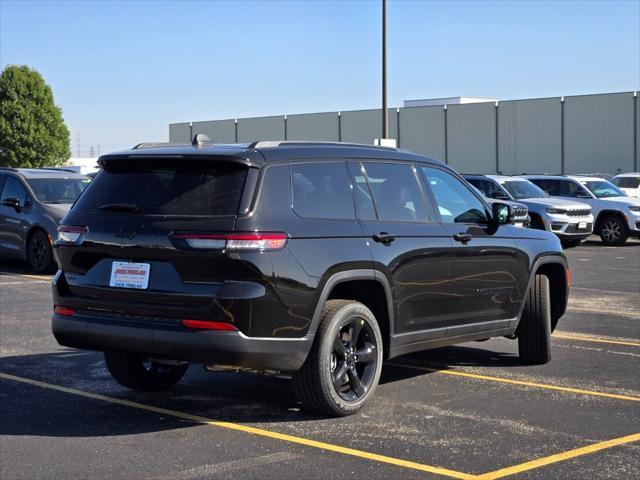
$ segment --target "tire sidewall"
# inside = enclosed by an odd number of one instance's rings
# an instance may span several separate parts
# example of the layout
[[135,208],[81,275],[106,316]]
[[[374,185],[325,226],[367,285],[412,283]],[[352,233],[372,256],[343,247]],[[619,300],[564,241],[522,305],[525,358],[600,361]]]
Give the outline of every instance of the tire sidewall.
[[[624,244],[628,236],[627,231],[627,226],[619,217],[615,216],[609,216],[604,219],[602,223],[601,231],[600,235],[601,239],[604,244],[613,246],[620,245]],[[614,222],[618,224],[620,228],[620,235],[617,239],[613,240],[607,239],[602,232],[602,230],[606,224],[612,222]]]
[[[321,388],[327,393],[339,410],[350,413],[358,410],[374,395],[381,375],[383,358],[382,337],[380,329],[372,312],[364,305],[354,302],[343,307],[329,320],[330,324],[319,346],[319,363]],[[376,352],[377,356],[376,369],[371,387],[363,397],[351,403],[342,398],[334,388],[330,369],[333,340],[342,326],[354,316],[363,319],[370,325],[376,341]]]
[[[38,230],[30,236],[27,245],[27,259],[31,269],[36,273],[47,273],[52,270],[54,262],[53,257],[53,251],[47,235],[44,231]],[[46,246],[47,250],[45,263],[42,268],[38,268],[34,265],[32,256],[31,251],[31,247],[32,243],[37,236],[42,236]]]

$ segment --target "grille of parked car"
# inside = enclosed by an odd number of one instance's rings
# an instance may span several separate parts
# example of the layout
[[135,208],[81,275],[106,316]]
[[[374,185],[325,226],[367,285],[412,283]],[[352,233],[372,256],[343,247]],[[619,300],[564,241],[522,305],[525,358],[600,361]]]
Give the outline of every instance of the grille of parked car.
[[576,209],[574,210],[569,210],[567,213],[568,216],[574,217],[578,217],[587,216],[591,213],[590,209]]

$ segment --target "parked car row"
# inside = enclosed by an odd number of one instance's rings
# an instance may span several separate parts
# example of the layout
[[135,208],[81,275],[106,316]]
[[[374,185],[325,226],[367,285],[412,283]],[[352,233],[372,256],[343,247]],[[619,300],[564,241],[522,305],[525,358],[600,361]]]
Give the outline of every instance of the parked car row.
[[[592,233],[598,234],[606,245],[623,245],[629,237],[640,237],[640,199],[631,196],[613,183],[602,178],[589,176],[537,175],[508,176],[498,175],[464,175],[465,179],[478,189],[488,198],[519,202],[528,208],[531,228],[543,229],[555,233],[562,241],[564,246],[576,246]],[[632,187],[640,177],[636,174],[624,174],[613,178],[616,182]]]

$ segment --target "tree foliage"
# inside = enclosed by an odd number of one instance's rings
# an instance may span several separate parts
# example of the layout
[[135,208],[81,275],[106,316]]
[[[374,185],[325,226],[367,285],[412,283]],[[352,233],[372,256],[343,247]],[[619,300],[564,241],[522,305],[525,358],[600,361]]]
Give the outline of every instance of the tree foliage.
[[69,131],[64,122],[60,108],[55,105],[52,91],[38,72],[26,66],[8,65],[0,75],[0,166],[13,167],[39,167],[60,165],[70,158]]

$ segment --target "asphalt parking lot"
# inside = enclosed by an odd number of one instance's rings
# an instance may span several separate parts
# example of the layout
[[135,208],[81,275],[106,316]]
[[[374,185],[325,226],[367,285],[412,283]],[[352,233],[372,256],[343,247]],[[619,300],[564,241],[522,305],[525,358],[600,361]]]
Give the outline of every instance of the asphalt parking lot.
[[517,342],[500,338],[404,356],[386,363],[377,395],[361,414],[341,419],[328,419],[307,414],[299,405],[289,380],[235,372],[205,372],[201,366],[192,366],[183,381],[169,393],[136,394],[114,383],[105,369],[101,354],[59,347],[50,334],[51,295],[48,276],[31,275],[21,263],[0,261],[0,479],[45,478],[133,478],[158,479],[243,478],[483,478],[545,479],[552,478],[638,478],[640,470],[640,242],[634,240],[621,247],[605,247],[596,240],[567,251],[573,275],[570,305],[552,338],[553,360],[545,366],[524,366],[517,363]]

